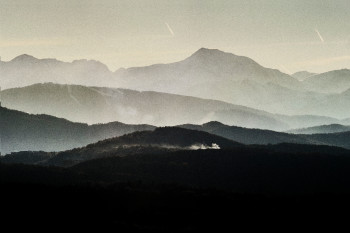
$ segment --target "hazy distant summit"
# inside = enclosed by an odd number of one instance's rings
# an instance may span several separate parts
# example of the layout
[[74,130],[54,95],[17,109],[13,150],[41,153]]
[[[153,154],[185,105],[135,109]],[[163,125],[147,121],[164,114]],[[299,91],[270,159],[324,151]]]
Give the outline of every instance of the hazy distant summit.
[[299,80],[299,81],[303,81],[308,78],[314,75],[318,75],[316,73],[312,73],[307,71],[300,71],[298,72],[297,72],[291,75],[293,77]]
[[39,59],[27,54],[22,54],[9,61],[2,61],[0,64],[0,73],[1,77],[0,84],[3,89],[6,88],[19,87],[38,83],[51,82],[65,84],[93,84],[98,85],[110,83],[113,83],[112,77],[112,73],[107,66],[98,61],[82,59],[83,60],[75,60],[71,62],[65,62],[50,58]]
[[33,56],[27,54],[23,54],[21,55],[20,55],[12,59],[10,62],[21,62],[19,63],[28,62],[35,62],[39,60],[40,59],[38,59]]
[[345,91],[349,89],[350,87],[350,70],[348,69],[342,69],[340,70],[335,70],[320,74],[314,75],[306,79],[305,80],[305,86],[310,90],[323,93],[340,93]]
[[16,57],[9,61],[4,61],[2,62],[10,64],[13,63],[24,63],[22,64],[29,63],[34,63],[32,62],[41,63],[48,63],[50,62],[54,64],[73,64],[71,65],[78,64],[88,64],[98,66],[100,66],[109,71],[108,67],[104,64],[100,62],[95,60],[91,60],[85,59],[74,60],[71,62],[66,62],[60,61],[54,58],[44,58],[40,59],[35,57],[31,55],[25,54],[23,54]]
[[181,61],[168,64],[159,64],[143,67],[135,67],[124,70],[116,75],[117,82],[120,87],[139,90],[149,90],[193,96],[204,98],[216,99],[237,104],[255,107],[262,107],[261,102],[266,101],[271,102],[271,98],[275,98],[276,92],[285,92],[282,88],[287,88],[291,90],[297,90],[302,89],[300,82],[294,78],[277,70],[273,69],[265,68],[249,58],[228,53],[215,49],[211,49],[201,48],[189,57]]
[[247,57],[235,55],[235,54],[224,52],[220,50],[217,49],[201,48],[198,50],[185,60],[186,61],[200,62],[212,64],[213,63],[219,63],[223,62],[225,63],[230,61],[234,63],[238,62],[242,64],[248,64],[261,66],[253,60]]
[[[279,75],[281,79],[287,79],[291,82],[297,83],[292,77],[277,70],[266,68],[263,67],[253,60],[247,57],[242,56],[238,56],[234,54],[221,51],[217,49],[213,49],[201,48],[186,59],[178,62],[167,64],[159,64],[143,67],[135,67],[127,69],[123,72],[124,76],[128,76],[128,80],[136,75],[140,78],[144,77],[144,80],[137,80],[142,82],[147,85],[147,82],[152,82],[152,79],[156,79],[156,72],[161,72],[164,80],[165,79],[169,80],[176,77],[179,79],[186,77],[191,78],[190,80],[196,81],[216,81],[219,79],[217,78],[230,80],[232,81],[252,79],[256,80],[260,79],[261,82],[266,82],[272,80],[279,82],[280,80],[276,79]],[[135,85],[137,84],[129,83],[129,85]],[[128,88],[133,88],[129,86]]]

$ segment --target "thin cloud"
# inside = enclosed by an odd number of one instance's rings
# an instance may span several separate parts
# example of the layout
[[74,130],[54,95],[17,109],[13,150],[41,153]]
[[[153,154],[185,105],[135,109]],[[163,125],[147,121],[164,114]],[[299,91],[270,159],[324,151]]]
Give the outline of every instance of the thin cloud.
[[321,41],[323,44],[325,42],[322,36],[318,30],[319,29],[314,29]]
[[171,28],[168,23],[165,22],[166,25],[168,29],[172,36],[176,35],[175,34],[173,30]]

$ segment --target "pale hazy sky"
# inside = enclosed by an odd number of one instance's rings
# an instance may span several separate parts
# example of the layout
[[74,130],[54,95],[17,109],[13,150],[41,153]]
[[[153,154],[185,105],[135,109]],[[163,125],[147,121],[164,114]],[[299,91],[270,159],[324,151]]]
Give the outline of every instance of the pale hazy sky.
[[350,67],[350,0],[179,0],[11,0],[0,0],[0,55],[3,60],[9,60],[21,54],[26,53],[39,58],[55,58],[66,61],[85,58],[98,60],[108,65],[112,71],[121,67],[142,66],[157,63],[167,63],[184,59],[201,47],[214,48],[250,57],[265,66],[279,69],[287,73],[303,70],[319,72]]

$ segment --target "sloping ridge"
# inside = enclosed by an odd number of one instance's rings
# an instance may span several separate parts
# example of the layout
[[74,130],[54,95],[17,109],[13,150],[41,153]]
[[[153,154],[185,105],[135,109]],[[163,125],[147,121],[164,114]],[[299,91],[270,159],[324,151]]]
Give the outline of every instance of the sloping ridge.
[[193,125],[189,124],[185,125],[181,125],[178,127],[200,130],[208,132],[212,134],[218,135],[241,143],[248,144],[257,144],[261,145],[272,144],[286,143],[299,144],[306,144],[335,146],[350,149],[350,131],[335,133],[322,133],[309,135],[305,134],[293,134],[273,131],[269,130],[253,129],[224,125],[218,122],[211,122],[201,125]]
[[323,125],[312,127],[296,129],[286,131],[287,133],[300,134],[321,134],[334,133],[338,133],[343,132],[350,131],[350,126],[343,125],[339,124],[331,124],[329,125]]
[[161,127],[156,129],[153,131],[149,131],[137,132],[126,135],[119,137],[105,140],[92,145],[99,146],[105,146],[110,144],[119,145],[131,144],[150,145],[167,145],[183,147],[189,147],[195,144],[202,144],[210,146],[212,143],[216,143],[222,148],[229,148],[233,146],[241,145],[241,144],[219,136],[213,135],[209,133],[201,131],[193,130],[186,129],[178,127]]
[[138,91],[123,89],[92,87],[73,85],[62,85],[50,83],[38,84],[20,88],[9,89],[2,91],[3,106],[35,114],[42,113],[64,118],[73,121],[85,122],[90,124],[103,123],[114,121],[123,122],[129,124],[148,124],[160,126],[184,124],[185,123],[192,123],[197,124],[215,120],[233,125],[239,125],[247,127],[282,129],[288,128],[288,123],[279,121],[274,115],[266,112],[242,106],[230,104],[225,102],[207,99],[148,91]]
[[84,147],[62,152],[47,161],[42,163],[46,165],[69,166],[89,160],[106,157],[121,157],[134,154],[156,153],[162,153],[168,151],[187,150],[210,149],[226,149],[244,145],[225,138],[205,132],[174,127],[161,127],[163,128],[158,128],[153,131],[144,131],[136,132],[118,137],[108,139],[91,144]]
[[141,130],[151,130],[155,128],[154,126],[146,125],[129,125],[118,122],[114,122],[106,124],[94,125],[90,126],[86,124],[71,122],[67,120],[47,115],[33,115],[22,112],[0,107],[0,131],[2,142],[2,146],[1,150],[2,154],[19,151],[37,151],[41,150],[46,151],[60,151],[74,148],[84,146],[90,143],[96,142],[100,140],[125,134]]
[[339,70],[334,70],[327,72],[315,75],[312,76],[304,80],[304,85],[306,85],[308,89],[319,92],[324,93],[340,93],[345,91],[350,88],[350,70],[348,69],[343,69]]

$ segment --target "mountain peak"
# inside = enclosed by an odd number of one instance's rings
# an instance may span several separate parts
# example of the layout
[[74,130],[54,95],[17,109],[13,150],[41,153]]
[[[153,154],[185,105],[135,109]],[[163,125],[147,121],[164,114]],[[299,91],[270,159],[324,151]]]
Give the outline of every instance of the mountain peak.
[[225,125],[222,123],[218,121],[209,121],[211,122],[204,123],[203,126],[206,127],[217,127],[215,128],[219,127],[223,127],[228,125]]
[[219,52],[224,52],[219,50],[220,49],[212,49],[201,47],[203,48],[201,48],[196,52],[203,52],[201,53],[206,52],[216,52],[214,51]]
[[253,60],[247,57],[235,55],[236,54],[226,52],[216,49],[200,48],[200,49],[196,51],[196,52],[186,59],[188,61],[210,65],[215,64],[221,64],[221,66],[227,66],[225,65],[231,66],[233,63],[243,65],[254,65],[261,66]]
[[72,61],[72,64],[75,65],[84,67],[87,66],[91,68],[98,69],[99,69],[105,72],[110,72],[109,68],[104,64],[99,61],[95,60],[81,59],[77,60]]
[[18,62],[29,61],[29,62],[33,61],[37,61],[38,59],[30,55],[26,54],[21,54],[23,55],[20,55],[11,60],[11,62]]
[[228,54],[220,50],[216,49],[200,48],[200,49],[195,52],[195,53],[191,55],[191,57],[206,56],[213,55],[224,54]]

